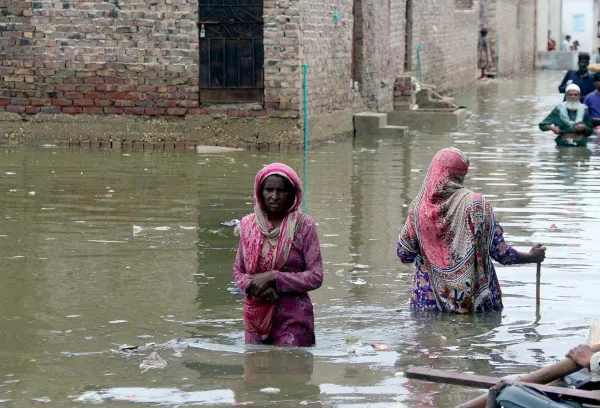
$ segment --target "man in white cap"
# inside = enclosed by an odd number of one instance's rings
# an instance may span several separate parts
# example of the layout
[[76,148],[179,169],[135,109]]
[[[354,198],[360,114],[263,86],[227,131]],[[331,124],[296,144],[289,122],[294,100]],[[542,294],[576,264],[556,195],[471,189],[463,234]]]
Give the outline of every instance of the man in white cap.
[[539,128],[543,131],[552,131],[557,135],[555,140],[558,145],[585,146],[588,138],[593,132],[593,125],[586,105],[580,102],[581,91],[578,85],[572,83],[567,85],[565,90],[566,96],[566,100],[560,104],[539,124]]

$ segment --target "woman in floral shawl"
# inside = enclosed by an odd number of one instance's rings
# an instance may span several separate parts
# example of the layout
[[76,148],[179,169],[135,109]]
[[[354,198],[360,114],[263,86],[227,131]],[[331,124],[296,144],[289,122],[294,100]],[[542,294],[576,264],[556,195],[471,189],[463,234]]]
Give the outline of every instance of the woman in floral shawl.
[[254,185],[254,212],[244,217],[239,225],[240,241],[233,270],[233,279],[244,296],[244,313],[245,339],[247,344],[265,344],[306,347],[315,345],[313,306],[307,292],[319,288],[323,279],[323,268],[318,236],[314,220],[299,210],[302,198],[301,182],[292,168],[282,163],[272,163],[258,172]]
[[538,243],[527,253],[517,251],[504,241],[502,228],[495,218],[492,205],[480,195],[464,187],[463,182],[468,170],[469,162],[465,154],[456,148],[448,148],[440,151],[434,156],[420,192],[411,204],[406,222],[399,236],[397,254],[403,262],[416,262],[416,270],[411,302],[412,309],[421,310],[438,310],[450,312],[465,313],[502,309],[501,291],[491,257],[502,264],[543,262],[546,250]]

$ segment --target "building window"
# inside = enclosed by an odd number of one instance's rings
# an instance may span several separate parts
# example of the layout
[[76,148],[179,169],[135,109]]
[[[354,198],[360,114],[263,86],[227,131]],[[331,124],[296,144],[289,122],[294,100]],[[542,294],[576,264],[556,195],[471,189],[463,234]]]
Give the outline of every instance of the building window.
[[457,9],[462,10],[469,10],[473,9],[474,4],[474,0],[455,0],[455,4]]

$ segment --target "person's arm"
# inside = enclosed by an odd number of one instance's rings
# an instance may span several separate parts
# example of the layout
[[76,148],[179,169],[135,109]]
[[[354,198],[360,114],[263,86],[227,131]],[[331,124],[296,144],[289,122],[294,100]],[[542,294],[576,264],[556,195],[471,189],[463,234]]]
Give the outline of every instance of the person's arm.
[[561,83],[558,88],[559,92],[561,93],[565,93],[566,88],[568,80],[570,79],[570,71],[567,71]]
[[589,369],[592,375],[592,381],[596,382],[600,380],[600,352],[595,353],[589,346],[585,344],[581,344],[573,348],[568,352],[566,356],[572,359],[574,363],[575,363],[581,367]]
[[246,295],[246,291],[248,286],[252,280],[251,276],[246,273],[244,261],[243,251],[240,239],[240,245],[239,243],[235,262],[233,266],[233,278],[234,282],[242,294]]
[[593,132],[593,128],[594,128],[592,120],[589,113],[589,109],[586,109],[584,115],[584,119],[583,123],[586,127],[585,131],[580,132],[582,133],[586,136],[590,136]]
[[415,233],[413,227],[411,219],[411,215],[409,215],[400,234],[399,234],[397,246],[397,255],[403,263],[412,263],[419,254],[418,241]]
[[540,130],[545,131],[552,130],[551,127],[552,125],[556,125],[558,117],[558,113],[557,108],[554,108],[550,114],[541,122],[540,121],[539,126]]
[[311,216],[305,215],[303,223],[299,233],[304,235],[303,257],[306,267],[306,271],[294,272],[290,272],[272,271],[275,281],[275,288],[278,293],[304,293],[318,288],[322,285],[323,279],[323,266],[318,235],[315,223]]

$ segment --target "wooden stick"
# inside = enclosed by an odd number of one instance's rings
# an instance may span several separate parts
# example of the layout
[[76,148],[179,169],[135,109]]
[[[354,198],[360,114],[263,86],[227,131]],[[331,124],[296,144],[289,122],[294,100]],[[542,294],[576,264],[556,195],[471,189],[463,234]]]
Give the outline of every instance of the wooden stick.
[[[582,368],[573,362],[569,357],[549,366],[544,367],[531,373],[525,375],[519,378],[519,381],[522,381],[537,384],[547,384],[579,370]],[[456,407],[458,408],[484,408],[486,407],[488,395],[486,394],[478,397]],[[595,353],[600,351],[600,344],[589,345]]]
[[541,263],[537,262],[536,279],[536,316],[540,316],[540,298],[541,270]]
[[420,367],[411,367],[404,373],[407,378],[423,380],[470,387],[483,388],[487,388],[495,386],[500,382],[511,384],[515,383],[527,385],[551,396],[563,396],[572,398],[579,402],[596,404],[600,403],[600,391],[587,391],[561,387],[549,386],[514,380],[501,379],[496,377],[466,374],[430,368]]

